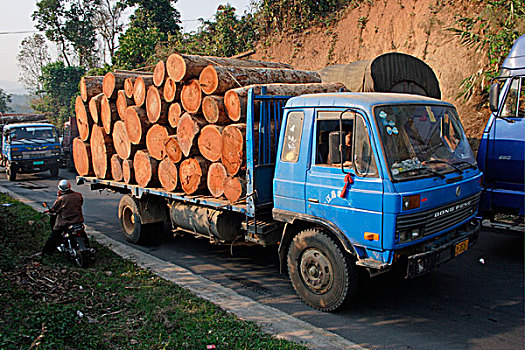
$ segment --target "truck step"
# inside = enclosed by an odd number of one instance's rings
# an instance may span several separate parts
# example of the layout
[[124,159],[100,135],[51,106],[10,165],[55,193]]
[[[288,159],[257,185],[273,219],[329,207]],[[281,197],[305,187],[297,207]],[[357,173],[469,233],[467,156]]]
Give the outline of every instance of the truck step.
[[242,229],[248,231],[246,232],[250,232],[258,234],[266,234],[275,230],[279,228],[280,224],[274,221],[275,222],[269,222],[257,219],[251,219],[242,223]]

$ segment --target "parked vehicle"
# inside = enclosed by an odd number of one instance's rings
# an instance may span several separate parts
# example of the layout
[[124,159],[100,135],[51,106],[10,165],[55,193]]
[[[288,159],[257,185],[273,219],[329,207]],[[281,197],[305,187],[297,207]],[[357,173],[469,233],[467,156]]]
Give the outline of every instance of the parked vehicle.
[[79,135],[77,126],[76,117],[70,117],[68,121],[64,123],[62,135],[61,147],[62,151],[61,164],[63,168],[67,168],[74,169],[73,156],[72,147],[72,143],[73,139]]
[[297,293],[307,304],[324,311],[332,311],[340,307],[356,293],[358,280],[357,269],[365,269],[373,276],[388,271],[396,265],[404,269],[407,279],[424,275],[442,263],[458,256],[470,248],[477,240],[480,224],[475,220],[481,187],[481,175],[453,104],[417,95],[375,93],[340,93],[307,95],[295,97],[257,95],[252,91],[248,94],[246,138],[246,170],[247,196],[235,204],[203,195],[197,196],[88,177],[77,177],[77,184],[89,183],[92,190],[107,189],[125,194],[120,203],[118,213],[125,238],[135,243],[141,242],[167,219],[180,230],[208,238],[213,242],[231,244],[240,240],[266,246],[279,244],[279,256],[282,267],[287,265],[291,281]]
[[7,176],[10,181],[16,180],[16,175],[20,173],[34,173],[49,170],[52,176],[58,176],[59,172],[59,164],[61,152],[59,139],[57,131],[54,125],[45,123],[21,123],[19,124],[8,124],[3,127],[1,142],[1,154],[0,165],[5,167]]
[[480,216],[495,222],[495,213],[514,214],[517,218],[514,223],[498,223],[498,226],[515,226],[523,222],[525,190],[525,165],[524,161],[525,153],[525,34],[517,39],[503,65],[499,76],[492,85],[490,91],[490,106],[492,113],[484,130],[477,157],[477,161],[480,168],[484,173],[483,182],[483,190],[480,203]]

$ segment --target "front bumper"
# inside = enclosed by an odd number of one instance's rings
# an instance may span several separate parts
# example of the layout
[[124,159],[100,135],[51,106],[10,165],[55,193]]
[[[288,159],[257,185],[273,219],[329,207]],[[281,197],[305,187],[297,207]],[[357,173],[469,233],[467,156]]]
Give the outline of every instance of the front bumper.
[[60,158],[57,156],[55,157],[39,159],[28,159],[26,160],[22,159],[12,160],[11,165],[15,168],[17,173],[31,173],[48,170],[59,165]]
[[473,246],[477,241],[481,224],[479,220],[474,219],[470,222],[462,226],[455,230],[455,234],[441,238],[428,244],[425,252],[407,256],[407,270],[406,278],[413,278],[425,275],[440,265],[458,256]]

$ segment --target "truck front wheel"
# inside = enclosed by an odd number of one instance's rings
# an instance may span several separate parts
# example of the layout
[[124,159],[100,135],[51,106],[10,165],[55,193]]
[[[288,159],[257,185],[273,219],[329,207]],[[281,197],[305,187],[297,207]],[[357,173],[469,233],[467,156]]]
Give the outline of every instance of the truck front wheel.
[[335,311],[354,296],[357,290],[357,275],[355,266],[346,253],[341,250],[334,240],[321,229],[317,228],[312,228],[300,232],[293,240],[289,248],[287,260],[290,279],[295,290],[301,299],[309,305],[322,311]]
[[9,181],[15,181],[16,179],[16,168],[9,162],[7,162],[6,169],[6,175]]
[[137,199],[129,195],[124,195],[119,204],[118,214],[125,239],[130,242],[136,244],[144,243],[147,241],[146,228],[142,221],[139,210]]

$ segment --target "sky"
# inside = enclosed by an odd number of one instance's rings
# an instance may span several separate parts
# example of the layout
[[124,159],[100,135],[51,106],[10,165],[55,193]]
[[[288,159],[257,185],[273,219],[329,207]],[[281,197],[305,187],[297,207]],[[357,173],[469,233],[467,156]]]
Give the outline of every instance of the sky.
[[[20,93],[19,88],[16,83],[18,81],[19,73],[16,59],[21,41],[27,36],[32,35],[31,31],[36,31],[30,15],[35,11],[37,0],[0,0],[2,11],[0,11],[0,74],[1,88],[11,93]],[[185,32],[196,30],[199,24],[198,18],[211,19],[219,5],[228,3],[237,9],[237,14],[240,15],[250,8],[250,0],[179,0],[175,6],[181,14],[182,25]],[[13,32],[26,32],[24,33],[11,33]]]

